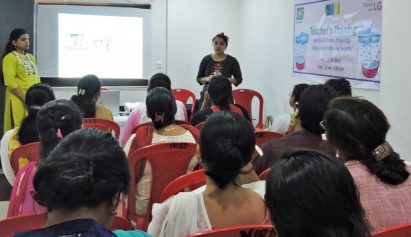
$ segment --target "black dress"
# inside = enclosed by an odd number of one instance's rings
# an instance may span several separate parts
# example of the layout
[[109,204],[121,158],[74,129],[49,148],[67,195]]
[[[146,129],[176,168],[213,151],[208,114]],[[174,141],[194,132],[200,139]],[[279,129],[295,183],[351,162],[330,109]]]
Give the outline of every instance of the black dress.
[[[236,80],[235,87],[242,83],[242,75],[241,71],[240,66],[236,58],[229,55],[226,56],[225,60],[221,61],[214,61],[211,54],[204,57],[201,62],[200,65],[197,77],[197,81],[201,86],[201,78],[210,76],[211,75],[223,75],[227,77],[233,76]],[[202,90],[201,95],[199,106],[201,106],[204,97],[204,93],[208,87],[208,83],[205,83]]]

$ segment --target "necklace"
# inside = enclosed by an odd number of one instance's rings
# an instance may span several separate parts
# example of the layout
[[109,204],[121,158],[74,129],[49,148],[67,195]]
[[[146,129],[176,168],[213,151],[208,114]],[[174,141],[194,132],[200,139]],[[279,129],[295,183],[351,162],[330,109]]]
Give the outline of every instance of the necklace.
[[13,53],[17,58],[22,65],[24,69],[26,75],[30,76],[31,75],[37,75],[38,73],[36,65],[35,65],[30,56],[26,54],[24,58],[21,54],[20,54],[15,51],[13,51]]

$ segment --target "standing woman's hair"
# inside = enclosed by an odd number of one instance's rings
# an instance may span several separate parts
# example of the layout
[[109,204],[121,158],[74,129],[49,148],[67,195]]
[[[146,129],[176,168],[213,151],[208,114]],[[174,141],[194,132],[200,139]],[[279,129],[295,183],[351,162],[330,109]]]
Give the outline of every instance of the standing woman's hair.
[[82,124],[82,120],[79,109],[73,102],[69,100],[60,99],[58,100],[50,101],[43,106],[38,113],[37,118],[37,125],[41,143],[42,153],[42,158],[46,159],[48,155],[53,148],[57,146],[61,139],[72,132],[81,128]]
[[95,129],[91,129],[87,128],[76,131],[67,136],[50,154],[49,159],[42,161],[34,177],[33,185],[36,191],[35,198],[37,202],[47,207],[49,212],[58,209],[67,210],[73,210],[82,207],[94,208],[104,203],[112,204],[114,199],[121,193],[127,193],[130,175],[125,153],[111,133],[105,132]]
[[334,157],[330,157],[317,151],[303,150],[293,150],[282,155],[279,161],[274,164],[267,179],[266,188],[266,204],[269,210],[271,220],[280,237],[294,237],[298,236],[315,237],[319,236],[334,237],[369,237],[370,233],[363,209],[360,202],[358,192],[353,179],[348,170],[341,161]]
[[341,153],[345,160],[358,160],[366,166],[370,172],[374,174],[382,181],[389,184],[396,185],[403,183],[409,177],[409,173],[406,169],[405,163],[389,144],[386,140],[386,135],[390,127],[386,117],[380,109],[370,102],[363,99],[348,97],[341,97],[332,101],[325,115],[325,124],[327,137],[330,143],[334,145]]
[[98,96],[100,95],[101,83],[98,77],[94,75],[87,75],[79,80],[77,91],[77,95],[73,95],[71,98],[72,101],[77,104],[82,114],[83,118],[94,118],[96,115],[96,104]]
[[205,172],[216,184],[220,189],[224,189],[230,182],[236,184],[236,179],[240,173],[241,169],[250,162],[255,146],[255,137],[253,131],[253,129],[248,121],[236,113],[229,111],[221,111],[212,114],[207,119],[200,135],[200,146],[201,162],[206,164]]
[[221,38],[225,43],[227,47],[228,45],[228,43],[229,37],[227,36],[222,32],[216,35],[212,38],[212,41],[213,43],[216,38]]
[[223,76],[224,75],[220,75],[215,77],[209,82],[208,93],[213,104],[217,106],[222,110],[230,110],[229,106],[230,102],[230,99],[232,95],[232,89],[231,84],[227,77]]
[[55,100],[55,96],[53,90],[49,85],[40,83],[34,85],[29,88],[26,94],[25,100],[25,104],[28,114],[26,118],[24,118],[17,134],[18,139],[21,145],[39,141],[39,137],[38,132],[36,120],[38,112],[43,105],[50,101]]
[[155,129],[160,129],[175,122],[175,114],[177,110],[175,101],[170,91],[163,87],[157,87],[150,90],[146,98],[146,103],[148,116],[152,121]]
[[9,37],[8,42],[6,45],[5,50],[3,57],[14,50],[15,50],[15,46],[13,45],[13,41],[17,41],[23,34],[25,34],[29,33],[25,30],[20,28],[16,28],[18,29],[15,29],[11,32]]

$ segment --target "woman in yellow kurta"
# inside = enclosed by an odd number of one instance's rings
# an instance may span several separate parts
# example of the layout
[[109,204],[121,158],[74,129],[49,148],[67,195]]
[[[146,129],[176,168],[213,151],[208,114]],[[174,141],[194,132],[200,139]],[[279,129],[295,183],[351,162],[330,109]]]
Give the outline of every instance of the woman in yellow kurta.
[[25,94],[29,87],[36,83],[40,83],[40,78],[38,74],[35,59],[33,55],[26,52],[29,48],[29,34],[23,29],[16,29],[11,32],[8,44],[7,45],[2,67],[3,71],[4,81],[6,88],[5,99],[4,122],[4,132],[16,127],[20,126],[21,122],[26,115],[26,111],[24,103],[25,99]]

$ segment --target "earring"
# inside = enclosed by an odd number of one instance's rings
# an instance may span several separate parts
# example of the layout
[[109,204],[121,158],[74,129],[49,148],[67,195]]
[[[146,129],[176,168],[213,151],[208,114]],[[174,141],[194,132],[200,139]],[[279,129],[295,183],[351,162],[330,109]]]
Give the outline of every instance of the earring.
[[118,214],[117,209],[118,208],[113,208],[110,213],[110,215],[114,216]]

